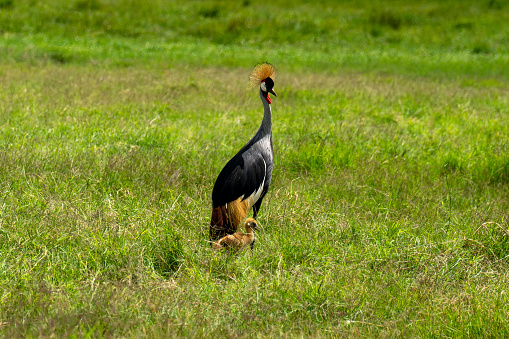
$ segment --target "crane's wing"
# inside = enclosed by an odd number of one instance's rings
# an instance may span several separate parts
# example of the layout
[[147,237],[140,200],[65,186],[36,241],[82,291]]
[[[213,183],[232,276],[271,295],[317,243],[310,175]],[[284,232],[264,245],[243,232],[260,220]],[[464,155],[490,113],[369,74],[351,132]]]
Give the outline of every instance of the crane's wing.
[[261,194],[266,177],[267,169],[267,165],[262,155],[248,151],[243,153],[238,154],[227,163],[220,173],[215,183],[212,194],[212,199],[214,207],[221,206],[231,202],[240,198],[245,199],[255,194],[254,201],[255,203]]

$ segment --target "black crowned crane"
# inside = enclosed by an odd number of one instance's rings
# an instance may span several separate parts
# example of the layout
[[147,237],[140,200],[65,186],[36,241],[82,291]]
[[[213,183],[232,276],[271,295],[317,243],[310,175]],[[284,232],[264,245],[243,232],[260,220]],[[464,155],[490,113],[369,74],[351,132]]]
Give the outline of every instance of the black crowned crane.
[[259,93],[264,109],[263,119],[257,132],[223,168],[215,182],[212,194],[212,200],[213,206],[210,229],[210,237],[213,242],[229,234],[235,233],[242,220],[246,217],[249,210],[253,207],[253,218],[256,220],[262,201],[268,190],[271,180],[273,165],[272,127],[271,100],[268,93],[276,94],[274,90],[275,67],[267,63],[256,66],[250,77],[251,82],[259,86]]

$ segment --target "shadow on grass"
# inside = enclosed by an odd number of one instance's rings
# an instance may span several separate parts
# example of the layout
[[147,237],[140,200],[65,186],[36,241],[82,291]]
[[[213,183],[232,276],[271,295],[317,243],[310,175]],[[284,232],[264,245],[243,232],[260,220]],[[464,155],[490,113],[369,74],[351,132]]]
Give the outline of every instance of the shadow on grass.
[[182,237],[178,234],[171,232],[168,233],[152,235],[146,239],[146,247],[149,253],[149,256],[153,263],[154,270],[163,277],[168,278],[176,272],[184,261],[184,248],[182,242]]

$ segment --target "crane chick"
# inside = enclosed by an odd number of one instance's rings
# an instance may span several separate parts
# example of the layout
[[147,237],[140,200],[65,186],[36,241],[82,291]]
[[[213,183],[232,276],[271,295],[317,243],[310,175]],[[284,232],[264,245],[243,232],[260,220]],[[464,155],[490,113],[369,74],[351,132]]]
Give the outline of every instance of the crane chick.
[[213,244],[214,249],[219,250],[223,248],[230,253],[234,253],[239,251],[250,245],[252,250],[255,240],[255,236],[254,231],[257,229],[258,225],[257,221],[253,218],[248,218],[245,222],[245,227],[246,233],[238,232],[226,236],[222,238],[218,241]]

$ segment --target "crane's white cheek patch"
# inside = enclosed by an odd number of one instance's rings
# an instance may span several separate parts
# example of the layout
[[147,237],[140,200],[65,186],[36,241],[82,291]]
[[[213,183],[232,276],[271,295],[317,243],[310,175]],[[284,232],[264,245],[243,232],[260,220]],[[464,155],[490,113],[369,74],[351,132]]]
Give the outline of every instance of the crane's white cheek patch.
[[267,87],[266,89],[265,81],[263,81],[262,83],[261,81],[260,88],[261,88],[263,92],[267,92]]

